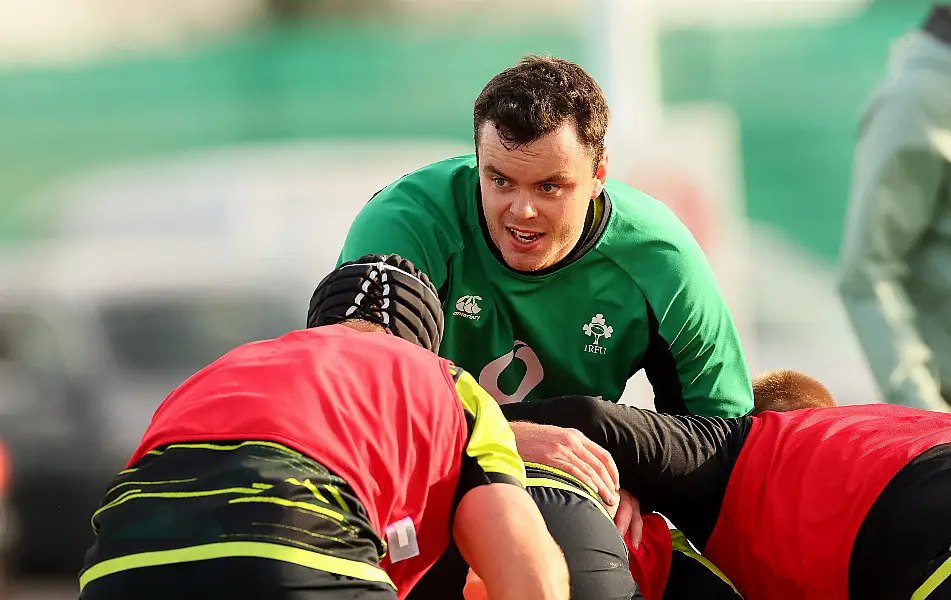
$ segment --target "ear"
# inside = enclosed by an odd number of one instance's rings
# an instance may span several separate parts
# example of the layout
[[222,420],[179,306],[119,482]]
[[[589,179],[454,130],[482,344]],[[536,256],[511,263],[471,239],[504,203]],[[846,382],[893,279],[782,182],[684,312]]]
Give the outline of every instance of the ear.
[[607,177],[609,154],[607,146],[605,146],[602,151],[601,157],[596,168],[595,176],[596,182],[593,190],[592,191],[592,198],[598,197],[601,193],[604,187]]

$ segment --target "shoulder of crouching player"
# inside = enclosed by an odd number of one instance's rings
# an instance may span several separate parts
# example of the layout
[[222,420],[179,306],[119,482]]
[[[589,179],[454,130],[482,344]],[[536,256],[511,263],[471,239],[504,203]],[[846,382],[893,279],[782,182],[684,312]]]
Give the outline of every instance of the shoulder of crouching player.
[[467,443],[463,454],[459,486],[459,499],[468,490],[481,485],[492,483],[506,483],[524,487],[526,479],[524,463],[518,453],[513,432],[495,400],[462,368],[452,365],[449,369],[457,396],[462,407],[467,426]]

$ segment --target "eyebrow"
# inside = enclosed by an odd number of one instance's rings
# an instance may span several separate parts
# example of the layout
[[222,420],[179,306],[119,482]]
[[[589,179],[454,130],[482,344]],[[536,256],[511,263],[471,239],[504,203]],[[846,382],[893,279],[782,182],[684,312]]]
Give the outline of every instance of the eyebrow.
[[[562,171],[556,172],[536,183],[536,185],[540,185],[554,181],[560,181],[567,180],[570,178],[568,174]],[[512,179],[497,168],[490,164],[484,164],[482,168],[486,171],[496,175],[505,179]]]

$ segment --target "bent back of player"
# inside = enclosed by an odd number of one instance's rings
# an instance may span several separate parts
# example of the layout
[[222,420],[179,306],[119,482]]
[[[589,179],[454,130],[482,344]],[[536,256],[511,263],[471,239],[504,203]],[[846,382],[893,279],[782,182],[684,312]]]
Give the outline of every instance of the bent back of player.
[[633,545],[629,535],[622,538],[614,523],[615,507],[606,506],[592,489],[565,472],[540,464],[526,463],[528,490],[541,512],[552,535],[564,553],[571,579],[571,597],[575,600],[673,600],[684,598],[702,598],[706,600],[741,600],[741,596],[723,574],[699,553],[673,525],[661,515],[652,513],[643,516],[643,536],[638,547]]
[[[558,399],[558,407],[512,405],[518,416],[561,426],[570,423],[613,453],[625,485],[641,494],[643,504],[669,516],[749,600],[764,598],[844,600],[850,598],[934,600],[951,597],[951,524],[946,514],[951,492],[951,415],[881,404],[805,409],[782,413],[765,409],[756,416],[727,419],[665,415],[583,398]],[[819,394],[812,406],[828,406]],[[776,398],[775,406],[786,404],[786,399]]]
[[140,445],[92,518],[97,537],[80,577],[81,599],[220,598],[402,598],[442,552],[451,537],[488,585],[493,598],[568,598],[565,562],[524,487],[524,467],[515,450],[514,437],[496,404],[467,374],[434,354],[442,336],[442,317],[436,293],[425,276],[399,257],[368,256],[340,267],[320,282],[308,312],[308,329],[236,348],[186,381],[160,405]]
[[[692,545],[685,535],[663,516],[657,513],[643,514],[641,542],[635,546],[629,530],[622,541],[614,525],[612,513],[618,508],[604,505],[594,490],[569,474],[545,465],[526,463],[528,490],[538,506],[552,535],[563,551],[570,573],[572,598],[596,600],[671,600],[686,598],[738,600],[741,596],[730,580]],[[835,406],[835,402],[828,390],[820,382],[791,371],[775,371],[762,374],[753,380],[754,415],[767,411],[782,412],[806,408]],[[466,600],[475,600],[480,597],[480,580],[470,573],[465,590]],[[503,405],[502,412],[507,416],[531,418],[532,408]],[[447,588],[440,595],[447,600],[461,598],[462,594]]]

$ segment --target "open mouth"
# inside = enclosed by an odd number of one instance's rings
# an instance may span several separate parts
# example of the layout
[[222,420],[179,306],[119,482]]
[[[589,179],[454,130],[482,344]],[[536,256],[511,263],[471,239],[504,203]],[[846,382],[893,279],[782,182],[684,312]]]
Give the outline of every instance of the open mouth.
[[523,243],[528,243],[533,242],[540,238],[545,233],[535,232],[527,232],[511,228],[507,228],[511,235],[517,240]]

